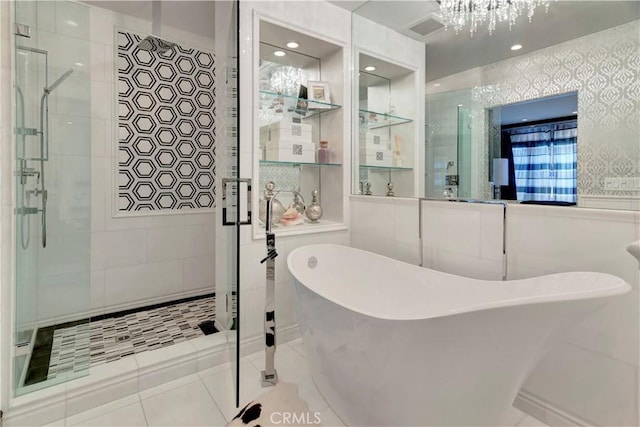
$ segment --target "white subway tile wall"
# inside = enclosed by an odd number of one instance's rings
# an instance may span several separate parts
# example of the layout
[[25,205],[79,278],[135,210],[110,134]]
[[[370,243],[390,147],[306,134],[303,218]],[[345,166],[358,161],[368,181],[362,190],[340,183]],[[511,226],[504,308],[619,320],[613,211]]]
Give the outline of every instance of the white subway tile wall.
[[[135,217],[117,217],[114,203],[118,185],[115,179],[118,160],[117,110],[113,107],[118,88],[114,81],[117,54],[116,35],[119,30],[142,35],[151,30],[149,21],[117,13],[97,7],[91,7],[89,33],[91,62],[87,68],[91,79],[92,99],[96,101],[91,116],[92,193],[91,198],[91,314],[101,314],[145,304],[148,300],[160,302],[214,291],[215,265],[215,213],[184,214]],[[177,33],[184,48],[193,47],[213,46],[213,39],[183,32]]]

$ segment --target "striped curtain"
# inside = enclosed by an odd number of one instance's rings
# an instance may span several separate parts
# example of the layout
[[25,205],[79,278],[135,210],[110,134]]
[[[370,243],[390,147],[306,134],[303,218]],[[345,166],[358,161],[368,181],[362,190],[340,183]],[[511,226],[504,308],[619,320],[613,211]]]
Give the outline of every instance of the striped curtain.
[[577,177],[577,129],[573,123],[574,128],[563,125],[546,125],[533,128],[510,129],[516,182],[517,196],[518,201],[552,201],[576,203],[577,197],[576,191]]
[[572,203],[577,203],[577,128],[571,128],[554,131],[553,146],[554,182],[554,189],[555,201],[560,201]]

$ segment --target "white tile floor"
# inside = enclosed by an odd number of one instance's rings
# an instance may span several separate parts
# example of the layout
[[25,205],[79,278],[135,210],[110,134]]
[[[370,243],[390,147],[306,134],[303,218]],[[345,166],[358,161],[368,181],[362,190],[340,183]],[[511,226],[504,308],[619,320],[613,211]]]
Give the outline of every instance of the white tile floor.
[[[224,426],[237,412],[233,400],[231,365],[226,363],[180,379],[118,400],[48,425],[50,426]],[[328,406],[316,388],[310,375],[302,343],[299,339],[278,346],[276,357],[276,367],[281,381],[298,384],[300,397],[308,402],[310,411],[321,413],[322,426],[345,426]],[[260,372],[264,365],[264,352],[257,352],[241,359],[241,402],[242,406],[269,389],[263,389],[260,384]],[[547,426],[513,407],[509,414],[508,427],[519,426]]]

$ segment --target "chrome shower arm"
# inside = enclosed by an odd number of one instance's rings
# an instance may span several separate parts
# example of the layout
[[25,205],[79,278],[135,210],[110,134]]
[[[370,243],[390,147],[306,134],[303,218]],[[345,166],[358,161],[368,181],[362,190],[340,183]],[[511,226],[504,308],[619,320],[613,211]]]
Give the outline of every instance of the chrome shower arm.
[[45,94],[49,95],[54,90],[65,80],[72,74],[74,70],[71,68],[58,78],[54,83],[49,86],[44,88],[44,90]]

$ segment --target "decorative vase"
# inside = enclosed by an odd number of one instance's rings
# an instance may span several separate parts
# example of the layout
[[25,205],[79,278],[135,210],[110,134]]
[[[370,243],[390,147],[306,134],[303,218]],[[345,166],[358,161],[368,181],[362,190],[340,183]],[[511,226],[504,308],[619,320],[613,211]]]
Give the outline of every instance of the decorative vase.
[[305,206],[303,201],[301,201],[299,195],[296,193],[294,193],[294,198],[290,206],[289,205],[289,209],[293,208],[301,214],[305,214]]
[[393,190],[394,186],[395,185],[391,182],[390,181],[387,185],[388,190],[386,196],[389,197],[393,197],[395,194]]
[[330,152],[328,146],[328,142],[326,141],[320,141],[320,148],[318,149],[317,158],[317,163],[330,163]]
[[313,190],[311,194],[312,198],[311,204],[306,208],[306,216],[312,223],[316,223],[321,218],[322,214],[322,209],[318,201],[318,190]]
[[273,197],[275,194],[275,182],[270,181],[265,184],[264,198],[259,200],[259,220],[264,224],[266,224],[266,215],[267,199],[273,198],[272,203],[271,216],[271,225],[278,223],[281,219],[285,211],[285,209],[281,202]]

